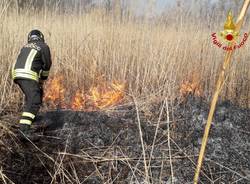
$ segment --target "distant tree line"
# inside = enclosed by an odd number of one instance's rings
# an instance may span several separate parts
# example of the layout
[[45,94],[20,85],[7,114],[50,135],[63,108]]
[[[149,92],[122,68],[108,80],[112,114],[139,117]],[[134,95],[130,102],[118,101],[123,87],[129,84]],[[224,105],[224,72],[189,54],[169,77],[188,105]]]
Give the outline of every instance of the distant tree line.
[[39,9],[37,10],[44,8],[55,8],[55,7],[66,10],[67,9],[75,10],[80,8],[83,10],[90,9],[94,7],[99,6],[104,7],[107,11],[111,11],[118,6],[123,9],[124,9],[130,0],[82,0],[13,0],[13,1],[19,10],[25,9],[28,8]]
[[94,3],[94,0],[12,0],[12,7],[14,7],[20,12],[27,10],[34,10],[38,11],[47,10],[55,11],[55,10],[63,12],[66,11],[86,11],[96,6],[96,3]]
[[[116,18],[122,20],[127,17],[133,17],[134,14],[138,13],[138,10],[136,6],[137,1],[133,0],[0,0],[7,3],[12,2],[11,6],[15,8],[19,12],[30,10],[35,10],[36,12],[45,10],[48,11],[54,11],[62,13],[66,12],[81,13],[88,12],[97,7],[99,8],[103,8],[107,13],[112,15]],[[241,5],[243,0],[192,0],[188,1],[184,0],[176,0],[174,10],[178,10],[180,14],[184,10],[188,11],[188,15],[193,16],[197,16],[205,18],[208,18],[216,12],[220,12],[223,14],[231,8],[236,15]],[[155,0],[145,0],[145,3],[148,3],[148,7],[147,11],[150,12],[154,9],[154,4]],[[172,12],[167,10],[162,12],[163,16]],[[140,16],[145,16],[145,14],[140,13]]]
[[119,15],[118,18],[122,19],[130,14],[131,4],[129,3],[134,1],[132,0],[11,0],[13,1],[12,5],[16,7],[18,11],[19,12],[32,9],[38,11],[47,10],[65,12],[75,12],[73,13],[82,12],[87,12],[96,7],[102,8],[106,10],[107,13],[114,13],[116,16]]

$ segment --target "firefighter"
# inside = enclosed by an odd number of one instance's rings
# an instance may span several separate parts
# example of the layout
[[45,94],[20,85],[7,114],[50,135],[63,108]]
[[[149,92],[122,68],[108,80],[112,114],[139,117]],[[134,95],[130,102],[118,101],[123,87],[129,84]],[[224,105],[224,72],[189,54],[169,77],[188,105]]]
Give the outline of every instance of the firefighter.
[[24,45],[19,54],[15,64],[13,65],[12,72],[12,77],[14,81],[21,89],[25,96],[25,100],[23,112],[19,121],[20,131],[26,136],[31,136],[31,124],[35,119],[40,107],[42,103],[43,91],[43,81],[47,79],[49,75],[49,71],[51,66],[51,57],[50,50],[44,39],[44,35],[38,30],[32,30],[28,35],[28,43]]

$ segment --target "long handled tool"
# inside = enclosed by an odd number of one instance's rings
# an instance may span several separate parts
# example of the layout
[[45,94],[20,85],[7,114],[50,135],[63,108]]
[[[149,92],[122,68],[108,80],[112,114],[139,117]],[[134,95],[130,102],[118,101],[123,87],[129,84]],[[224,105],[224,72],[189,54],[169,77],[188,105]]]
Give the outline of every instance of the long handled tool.
[[[225,57],[223,65],[217,81],[216,87],[213,98],[211,104],[209,113],[205,129],[202,141],[202,143],[199,155],[198,161],[194,178],[194,184],[198,184],[199,178],[199,176],[203,160],[208,139],[209,132],[210,130],[213,117],[215,109],[218,99],[220,93],[222,88],[225,81],[225,72],[230,64],[231,63],[231,59],[233,52],[233,50],[229,50],[231,51],[227,51]],[[249,6],[250,0],[245,0],[240,13],[237,20],[236,24],[236,28],[235,31],[239,32],[243,23],[244,18],[246,14],[246,12]]]

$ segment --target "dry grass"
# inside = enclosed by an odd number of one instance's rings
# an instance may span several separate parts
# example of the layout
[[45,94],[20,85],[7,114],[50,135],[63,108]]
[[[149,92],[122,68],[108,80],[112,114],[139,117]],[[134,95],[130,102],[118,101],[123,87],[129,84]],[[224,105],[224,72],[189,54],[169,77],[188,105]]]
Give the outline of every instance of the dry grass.
[[[86,14],[59,14],[54,12],[44,11],[35,14],[27,10],[18,16],[16,9],[10,9],[8,4],[0,3],[0,113],[10,110],[18,111],[21,94],[13,83],[10,77],[11,64],[15,61],[19,50],[26,41],[27,33],[34,28],[40,29],[44,32],[46,40],[52,51],[53,63],[51,75],[58,73],[63,73],[69,94],[82,86],[87,89],[94,83],[99,82],[95,79],[102,76],[108,80],[120,80],[127,83],[127,92],[136,98],[138,102],[136,107],[141,105],[141,100],[145,101],[157,98],[165,99],[167,96],[173,98],[179,97],[179,91],[182,81],[196,76],[202,88],[204,98],[209,100],[213,92],[217,75],[224,53],[212,44],[210,34],[223,28],[223,24],[225,17],[223,13],[215,14],[221,17],[213,16],[202,19],[190,14],[189,10],[177,9],[154,21],[141,20],[134,21],[132,17],[120,22],[116,17],[106,14],[104,10],[96,9]],[[227,75],[227,81],[221,95],[223,99],[228,99],[244,107],[250,107],[250,61],[249,43],[234,54],[234,61]],[[56,161],[36,147],[40,151],[55,164],[55,173],[50,173],[52,180],[58,177],[73,183],[80,183],[76,171],[71,175],[64,167],[63,162],[67,153],[59,154]],[[147,158],[144,151],[139,161],[144,162],[144,169],[146,181],[150,179],[150,162],[152,158]],[[129,165],[133,174],[139,169],[130,167],[129,159],[125,156],[117,160]],[[7,183],[8,179],[3,173],[0,166],[0,181]],[[168,139],[169,150],[171,150],[170,142],[174,142],[170,136],[169,126],[166,135]],[[111,161],[115,163],[115,158],[104,158],[99,158],[100,162]],[[86,159],[88,162],[98,163],[98,158]],[[169,151],[169,162],[172,170],[172,161],[171,151]],[[174,180],[174,171],[171,170],[172,180]],[[6,130],[3,125],[0,130]],[[143,148],[144,144],[142,138],[141,142]],[[168,101],[165,106],[168,110]],[[75,171],[74,164],[71,169]],[[97,167],[96,173],[100,174]],[[140,116],[137,121],[140,122]]]
[[[174,11],[154,22],[145,20],[135,21],[128,18],[122,22],[100,10],[96,9],[86,14],[60,14],[49,12],[42,12],[34,14],[28,10],[18,16],[16,11],[7,10],[2,4],[1,14],[0,31],[0,107],[1,111],[9,106],[17,107],[16,101],[19,97],[19,93],[10,78],[10,69],[11,65],[16,59],[19,50],[26,41],[26,36],[29,31],[34,28],[39,28],[44,32],[47,42],[51,48],[53,57],[53,65],[51,75],[60,72],[64,72],[65,82],[69,89],[74,90],[80,86],[87,88],[95,82],[96,77],[103,75],[108,80],[115,79],[125,81],[128,85],[128,92],[143,98],[159,97],[163,97],[167,94],[167,89],[170,88],[173,95],[178,96],[180,84],[184,79],[191,77],[195,73],[203,89],[205,98],[209,99],[212,94],[218,70],[223,57],[223,51],[217,48],[212,44],[210,34],[222,28],[225,16],[221,17],[220,26],[216,22],[218,22],[218,17],[214,17],[215,22],[213,22],[213,17],[205,19],[201,21],[192,16],[188,16],[188,11]],[[249,80],[249,44],[235,53],[233,64],[227,76],[228,79],[222,94],[223,99],[229,99],[243,106],[249,106],[250,85]]]

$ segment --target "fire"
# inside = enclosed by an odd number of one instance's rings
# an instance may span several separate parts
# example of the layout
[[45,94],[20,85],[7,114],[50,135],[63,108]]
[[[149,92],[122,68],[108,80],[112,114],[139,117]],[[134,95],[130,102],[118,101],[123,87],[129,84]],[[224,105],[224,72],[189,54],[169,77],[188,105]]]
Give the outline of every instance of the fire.
[[203,94],[203,93],[200,81],[199,79],[200,79],[199,75],[196,73],[192,73],[192,75],[187,79],[183,81],[180,87],[180,92],[183,97],[188,96],[186,95],[192,94],[196,96],[202,96]]
[[64,76],[60,75],[56,77],[54,77],[50,80],[48,82],[46,86],[46,92],[44,96],[44,101],[48,102],[50,105],[51,106],[54,108],[58,107],[63,108],[65,107],[65,87],[63,85],[63,77]]
[[125,91],[125,84],[120,82],[116,81],[109,82],[103,81],[96,85],[91,86],[87,92],[79,88],[70,98],[65,99],[66,92],[65,87],[63,84],[63,77],[59,75],[59,76],[54,77],[49,80],[46,86],[46,93],[44,97],[44,101],[48,104],[50,108],[64,108],[75,110],[91,111],[104,109],[119,104],[125,96],[124,89]]
[[84,93],[83,93],[79,90],[78,89],[72,100],[71,107],[71,109],[76,110],[81,110],[85,108],[86,97],[85,97]]
[[93,103],[96,108],[102,109],[106,107],[111,106],[114,104],[118,103],[120,101],[124,98],[124,92],[125,85],[117,82],[112,82],[111,86],[106,86],[108,85],[102,86],[92,87],[90,90],[90,95],[89,97]]

